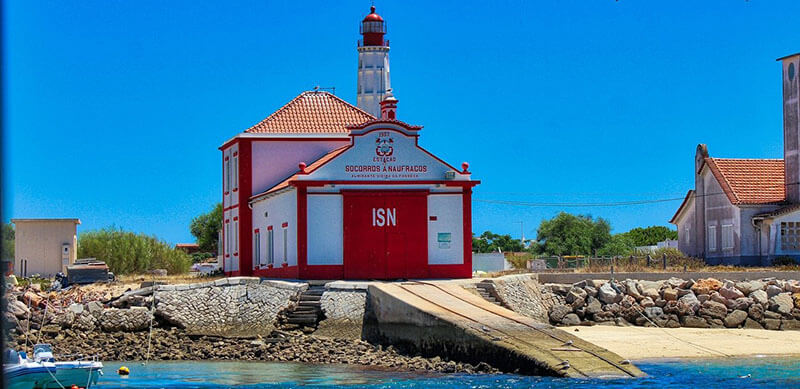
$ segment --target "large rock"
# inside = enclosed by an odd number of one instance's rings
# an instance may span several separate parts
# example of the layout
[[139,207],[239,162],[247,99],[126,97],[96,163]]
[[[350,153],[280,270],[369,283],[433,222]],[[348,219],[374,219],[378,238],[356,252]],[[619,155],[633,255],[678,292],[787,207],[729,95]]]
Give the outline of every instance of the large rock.
[[727,307],[723,304],[710,300],[703,303],[698,314],[708,316],[712,318],[721,319],[725,318],[727,315]]
[[600,287],[598,291],[598,299],[602,302],[608,304],[616,303],[622,301],[622,295],[616,292],[610,283],[606,282]]
[[677,290],[672,288],[665,288],[663,292],[663,299],[667,301],[677,301],[678,297],[677,292]]
[[650,308],[645,308],[644,312],[645,316],[646,316],[652,320],[656,320],[661,319],[664,317],[664,312],[661,308],[657,307],[648,307]]
[[681,297],[678,301],[692,308],[693,311],[696,312],[700,309],[701,305],[701,304],[697,298],[694,294],[690,292],[690,293],[685,295]]
[[768,285],[766,289],[766,292],[769,298],[773,297],[783,292],[782,288],[776,285]]
[[784,319],[782,320],[781,321],[781,325],[780,329],[783,330],[800,330],[800,321],[799,321],[795,319]]
[[754,302],[762,305],[766,305],[768,303],[768,299],[769,297],[766,291],[762,290],[757,290],[752,292],[752,293],[748,296],[754,300]]
[[754,300],[748,297],[743,297],[737,299],[733,301],[733,305],[731,308],[735,310],[740,310],[747,311],[752,304],[753,306]]
[[750,329],[763,329],[763,327],[759,322],[748,317],[745,321],[743,327],[743,328]]
[[719,289],[719,294],[727,299],[731,300],[735,300],[739,298],[745,297],[744,293],[737,289],[733,287],[723,287]]
[[648,297],[644,297],[640,302],[640,305],[645,308],[647,308],[652,307],[656,305],[652,298]]
[[770,310],[777,312],[784,315],[790,315],[791,311],[794,306],[794,303],[790,294],[788,293],[781,293],[774,296],[769,299],[770,306]]
[[710,294],[710,292],[719,290],[723,286],[722,282],[716,279],[712,278],[705,279],[699,279],[691,286],[691,290],[696,294]]
[[685,281],[682,279],[674,277],[672,277],[666,281],[666,284],[671,288],[677,288],[684,284]]
[[788,280],[784,285],[784,290],[791,293],[800,293],[800,281],[794,280]]
[[745,295],[749,295],[756,290],[761,290],[765,288],[765,284],[759,281],[743,281],[735,283],[735,287]]
[[589,297],[587,301],[588,301],[587,305],[586,306],[585,311],[587,314],[591,314],[593,315],[597,313],[602,312],[602,305],[599,300],[598,300],[593,297]]
[[580,324],[580,319],[577,315],[573,313],[568,313],[570,314],[565,315],[563,319],[561,320],[561,324],[569,326],[572,326]]
[[550,320],[554,323],[560,323],[566,315],[572,312],[572,308],[567,305],[559,304],[552,307],[550,311],[549,316]]
[[725,327],[732,328],[736,328],[746,320],[748,316],[747,312],[740,310],[735,310],[727,315],[723,320]]
[[83,313],[84,309],[85,308],[83,304],[76,303],[72,303],[67,309],[72,312],[76,315],[79,315]]
[[795,293],[791,295],[794,301],[794,304],[796,308],[800,308],[800,293]]
[[30,313],[30,311],[26,305],[21,301],[17,300],[14,300],[8,304],[8,308],[11,313],[16,317],[21,319],[27,317]]
[[565,299],[567,303],[571,304],[577,300],[585,300],[588,295],[584,289],[576,287],[573,287],[566,295]]
[[681,323],[683,327],[694,328],[709,328],[710,326],[706,320],[701,317],[695,316],[685,316],[681,318]]
[[572,285],[562,284],[545,284],[545,288],[549,288],[553,293],[559,294],[563,296],[567,294],[572,288]]
[[624,281],[625,290],[627,295],[632,297],[637,300],[637,301],[642,299],[643,295],[639,292],[639,287],[636,281],[635,281],[628,279]]
[[768,330],[779,330],[781,325],[781,320],[779,319],[765,319],[763,320],[764,326],[764,328]]

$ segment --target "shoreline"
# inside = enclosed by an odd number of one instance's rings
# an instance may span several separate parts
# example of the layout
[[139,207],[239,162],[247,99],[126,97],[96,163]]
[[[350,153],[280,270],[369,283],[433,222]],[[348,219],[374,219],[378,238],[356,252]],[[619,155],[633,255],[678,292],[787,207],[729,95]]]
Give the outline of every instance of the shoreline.
[[757,356],[770,357],[800,357],[800,331],[779,331],[752,329],[708,329],[686,328],[661,328],[628,326],[624,327],[606,326],[575,326],[561,328],[585,340],[616,353],[627,359],[638,360],[712,358],[747,357]]

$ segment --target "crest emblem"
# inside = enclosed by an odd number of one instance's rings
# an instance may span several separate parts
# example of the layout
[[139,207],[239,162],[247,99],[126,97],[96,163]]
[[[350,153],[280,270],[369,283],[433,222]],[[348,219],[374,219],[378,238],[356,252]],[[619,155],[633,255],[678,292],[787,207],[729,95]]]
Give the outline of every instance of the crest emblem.
[[393,153],[393,141],[392,137],[387,136],[385,137],[378,137],[376,140],[376,155],[382,157],[390,157]]

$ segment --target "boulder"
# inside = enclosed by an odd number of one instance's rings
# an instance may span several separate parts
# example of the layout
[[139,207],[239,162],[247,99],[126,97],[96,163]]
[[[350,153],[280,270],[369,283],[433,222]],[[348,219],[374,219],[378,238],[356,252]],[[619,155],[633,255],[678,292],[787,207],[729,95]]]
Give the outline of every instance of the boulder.
[[668,288],[663,290],[663,299],[667,301],[677,301],[678,297],[677,294],[677,290],[672,288]]
[[748,317],[748,313],[744,311],[740,310],[735,310],[729,314],[725,317],[723,321],[725,327],[730,328],[735,328],[742,324]]
[[745,321],[743,325],[743,328],[750,329],[763,329],[763,327],[759,322],[748,317]]
[[677,289],[677,294],[678,298],[682,297],[688,294],[693,294],[694,292],[690,289],[684,289],[681,288]]
[[565,315],[563,319],[561,320],[561,324],[569,326],[572,326],[580,324],[580,320],[578,316],[574,313],[570,313],[570,314]]
[[705,279],[699,279],[691,286],[691,290],[696,294],[710,294],[710,292],[719,290],[723,286],[722,282],[716,279],[712,278]]
[[800,330],[800,321],[793,319],[785,319],[781,320],[781,325],[780,329],[783,330]]
[[664,281],[651,281],[642,280],[638,281],[639,290],[643,295],[647,295],[644,292],[645,290],[652,289],[657,291],[661,289],[661,288],[664,283]]
[[765,284],[759,281],[742,281],[734,284],[735,287],[745,295],[750,295],[753,291],[760,290],[764,288]]
[[[693,293],[688,293],[690,294],[685,295],[678,300],[680,302],[692,308],[693,311],[696,312],[700,309],[701,305],[699,301]],[[708,302],[707,300],[706,303]]]
[[797,308],[800,308],[800,293],[793,293],[792,296],[794,302],[794,306]]
[[565,301],[570,304],[577,300],[584,300],[588,295],[584,289],[576,287],[574,287],[566,294]]
[[784,285],[784,290],[791,293],[800,293],[800,281],[794,280],[789,280],[791,281],[787,281]]
[[769,298],[773,297],[783,292],[782,288],[776,285],[768,285],[766,289],[766,292]]
[[681,323],[683,327],[694,328],[709,328],[710,326],[706,320],[701,317],[695,316],[685,316],[681,318]]
[[724,319],[727,315],[727,307],[723,304],[710,300],[703,303],[699,311],[700,315],[708,316],[712,318],[719,319]]
[[722,319],[714,318],[706,318],[711,328],[725,328],[724,323]]
[[78,315],[82,314],[84,310],[84,306],[83,304],[73,303],[67,309],[72,312],[76,315]]
[[608,304],[616,303],[622,300],[622,296],[614,290],[610,283],[605,283],[598,289],[598,299],[602,302]]
[[682,279],[674,277],[669,278],[665,283],[671,288],[677,288],[684,284],[685,281]]
[[703,302],[708,301],[711,297],[710,295],[706,294],[700,294],[702,295],[697,295],[697,297],[698,301],[702,304]]
[[663,299],[656,299],[655,301],[655,305],[663,308],[667,303],[667,301]]
[[751,305],[753,305],[754,301],[751,298],[747,297],[742,297],[733,301],[733,305],[731,308],[735,310],[740,310],[747,311]]
[[583,298],[576,298],[578,299],[574,299],[570,305],[573,310],[577,310],[585,306],[585,299]]
[[780,313],[772,311],[766,310],[766,307],[765,310],[763,314],[763,317],[767,319],[781,319],[782,317],[782,315]]
[[560,323],[564,317],[568,314],[572,312],[572,308],[569,306],[561,304],[557,304],[551,308],[549,315],[551,322],[556,323]]
[[585,310],[587,314],[591,314],[593,315],[602,312],[602,305],[599,300],[598,300],[593,297],[589,297],[587,301],[588,301]]
[[785,315],[790,315],[791,311],[794,307],[794,303],[790,294],[788,293],[781,293],[774,296],[769,299],[770,309],[775,312]]
[[572,289],[572,285],[560,284],[544,284],[545,288],[549,288],[552,292],[561,295],[565,295]]
[[609,312],[615,315],[615,316],[620,312],[621,308],[619,304],[615,303],[611,304],[607,304],[603,306],[603,310],[607,312]]
[[626,290],[627,295],[632,297],[637,300],[641,300],[644,296],[639,292],[639,287],[636,281],[635,281],[628,279],[624,281],[624,285]]
[[654,301],[655,300],[659,299],[661,296],[658,289],[652,288],[647,288],[649,289],[645,289],[642,291],[642,295]]
[[654,301],[649,297],[645,297],[640,301],[640,305],[645,308],[653,307],[656,305]]
[[30,314],[30,310],[28,308],[23,302],[18,300],[15,300],[8,304],[8,308],[11,313],[16,317],[21,319],[26,317]]
[[723,287],[719,289],[719,294],[725,298],[729,300],[735,300],[739,298],[745,297],[744,293],[734,287]]
[[769,297],[766,291],[762,290],[757,290],[752,292],[752,293],[748,296],[754,300],[754,302],[762,305],[766,305],[768,303],[768,299]]
[[664,316],[664,312],[661,308],[657,307],[648,307],[650,308],[645,308],[644,311],[645,316],[646,316],[652,320],[655,320],[660,319]]
[[764,322],[764,328],[768,330],[779,330],[781,325],[781,320],[779,319],[764,319],[763,324]]
[[598,293],[598,289],[592,286],[587,286],[585,287],[584,288],[585,293],[586,292],[588,296],[596,297]]

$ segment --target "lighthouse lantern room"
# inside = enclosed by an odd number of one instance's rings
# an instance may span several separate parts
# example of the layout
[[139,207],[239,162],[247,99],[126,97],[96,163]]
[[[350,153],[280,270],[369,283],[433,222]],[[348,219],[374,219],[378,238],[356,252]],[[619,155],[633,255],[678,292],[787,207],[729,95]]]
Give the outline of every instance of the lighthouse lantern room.
[[223,171],[223,269],[227,275],[250,275],[281,278],[326,279],[464,278],[471,276],[471,192],[478,181],[472,180],[466,162],[457,169],[419,146],[421,127],[397,120],[398,101],[388,86],[388,42],[384,41],[385,24],[373,7],[362,23],[363,42],[359,42],[358,108],[332,94],[320,91],[304,92],[259,123],[229,140],[221,147]]

